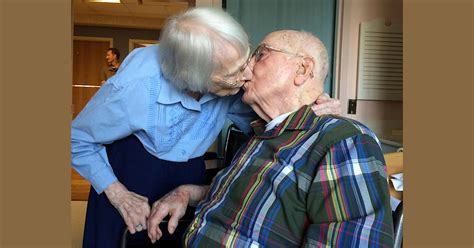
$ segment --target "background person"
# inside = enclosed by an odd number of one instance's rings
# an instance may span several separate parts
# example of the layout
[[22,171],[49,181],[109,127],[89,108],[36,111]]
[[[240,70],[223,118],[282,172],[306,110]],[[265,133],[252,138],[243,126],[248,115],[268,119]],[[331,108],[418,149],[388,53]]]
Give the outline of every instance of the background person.
[[120,53],[118,49],[116,48],[109,48],[106,52],[106,58],[105,56],[108,65],[102,68],[100,76],[101,84],[102,85],[111,77],[116,73],[120,65]]

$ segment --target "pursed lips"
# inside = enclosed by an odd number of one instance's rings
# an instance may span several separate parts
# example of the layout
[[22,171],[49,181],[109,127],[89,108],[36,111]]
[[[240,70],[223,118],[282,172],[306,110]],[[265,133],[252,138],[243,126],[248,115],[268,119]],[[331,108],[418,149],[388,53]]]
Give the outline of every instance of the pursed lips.
[[245,82],[242,86],[243,90],[246,91],[247,87],[247,85],[252,81],[250,80],[246,81]]

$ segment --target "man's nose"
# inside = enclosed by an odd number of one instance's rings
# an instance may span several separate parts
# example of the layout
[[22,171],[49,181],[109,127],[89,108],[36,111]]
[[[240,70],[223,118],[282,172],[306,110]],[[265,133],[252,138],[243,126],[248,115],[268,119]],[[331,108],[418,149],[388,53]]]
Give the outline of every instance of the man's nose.
[[253,76],[253,67],[255,63],[255,62],[254,58],[252,58],[249,63],[246,67],[243,73],[243,79],[246,81],[251,80]]

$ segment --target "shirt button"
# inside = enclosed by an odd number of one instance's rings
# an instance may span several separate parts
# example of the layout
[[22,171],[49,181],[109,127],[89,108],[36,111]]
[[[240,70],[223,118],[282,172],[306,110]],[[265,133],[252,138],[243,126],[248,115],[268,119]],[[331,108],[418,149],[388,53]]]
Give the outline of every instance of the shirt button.
[[194,223],[192,227],[195,228],[197,228],[199,226],[198,223]]
[[186,153],[185,149],[184,151],[183,149],[181,152],[182,155],[185,155]]

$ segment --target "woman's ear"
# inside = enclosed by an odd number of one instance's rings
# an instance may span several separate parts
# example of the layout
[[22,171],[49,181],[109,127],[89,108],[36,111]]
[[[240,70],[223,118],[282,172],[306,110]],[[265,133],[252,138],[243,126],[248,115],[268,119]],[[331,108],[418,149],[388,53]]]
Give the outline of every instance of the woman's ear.
[[309,57],[304,57],[302,63],[297,66],[299,66],[296,72],[295,83],[298,86],[303,84],[309,79],[310,79],[314,78],[314,74],[313,71],[315,64],[314,60],[313,59]]

